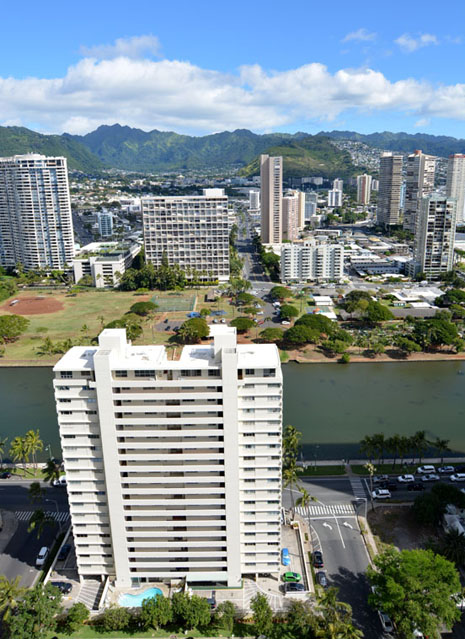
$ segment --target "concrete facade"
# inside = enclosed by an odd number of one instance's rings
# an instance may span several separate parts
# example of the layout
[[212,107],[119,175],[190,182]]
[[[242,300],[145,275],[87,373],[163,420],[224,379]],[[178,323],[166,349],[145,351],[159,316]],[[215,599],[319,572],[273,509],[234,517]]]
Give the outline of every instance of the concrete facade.
[[93,285],[97,288],[103,288],[114,287],[118,285],[121,277],[128,268],[130,268],[135,257],[141,250],[140,244],[130,244],[126,245],[115,242],[108,242],[106,243],[92,243],[83,247],[72,261],[75,282],[77,283],[83,276],[88,275],[92,276]]
[[447,174],[446,193],[447,197],[455,198],[457,202],[457,214],[456,212],[457,223],[462,224],[465,220],[465,154],[454,154],[449,157]]
[[261,238],[263,243],[281,243],[283,238],[282,221],[282,190],[283,168],[283,158],[280,156],[272,157],[265,154],[260,156],[261,201]]
[[402,155],[396,155],[386,152],[381,155],[380,162],[380,172],[379,187],[377,209],[377,223],[384,226],[395,225],[399,223],[402,179],[402,171],[403,159]]
[[415,232],[416,224],[416,219],[420,209],[422,197],[430,195],[434,190],[434,186],[436,163],[436,157],[423,154],[419,149],[413,153],[408,155],[406,170],[406,184],[403,228],[411,232]]
[[424,272],[428,278],[434,278],[452,269],[454,261],[454,244],[456,225],[456,199],[438,196],[430,196],[422,199],[415,236],[414,256],[413,267],[417,272]]
[[313,242],[302,242],[304,243],[283,244],[281,252],[281,281],[283,282],[315,280],[318,281],[330,280],[334,279],[338,280],[343,277],[344,259],[344,246],[337,244],[317,244]]

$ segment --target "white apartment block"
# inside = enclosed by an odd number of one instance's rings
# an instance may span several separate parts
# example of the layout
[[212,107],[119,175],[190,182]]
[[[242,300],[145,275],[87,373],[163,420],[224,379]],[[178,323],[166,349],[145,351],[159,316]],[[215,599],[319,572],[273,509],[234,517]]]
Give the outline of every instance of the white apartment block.
[[339,178],[337,178],[333,180],[333,190],[340,190],[342,193],[343,189],[343,179]]
[[342,205],[342,190],[338,189],[329,189],[328,192],[327,200],[329,209],[330,208],[341,207]]
[[252,211],[259,211],[260,209],[260,191],[256,190],[250,190],[249,193],[249,209]]
[[260,156],[261,201],[261,238],[263,243],[268,244],[277,244],[281,243],[283,238],[282,223],[282,190],[283,168],[283,158],[280,156],[271,157],[265,154]]
[[110,211],[104,210],[97,213],[98,220],[99,234],[103,237],[111,237],[113,233],[113,215]]
[[54,387],[79,575],[81,579],[110,577],[119,586],[135,586],[141,583],[163,581],[241,586],[241,576],[280,572],[280,534],[282,431],[282,376],[278,349],[273,345],[238,345],[234,327],[217,326],[212,327],[213,343],[184,347],[179,359],[169,359],[163,346],[134,346],[127,342],[125,329],[104,329],[96,347],[72,347],[54,367]]
[[465,154],[454,154],[449,157],[447,174],[446,193],[447,197],[455,198],[457,202],[457,211],[456,215],[458,224],[462,224],[465,220]]
[[203,189],[203,196],[141,197],[143,220],[145,252],[146,261],[152,263],[157,267],[161,264],[163,256],[166,255],[170,265],[178,264],[188,279],[195,277],[207,281],[216,280],[229,281],[229,233],[230,229],[228,207],[228,199],[223,189]]
[[338,280],[343,277],[344,261],[344,246],[337,244],[317,244],[314,242],[308,241],[303,243],[283,244],[281,252],[281,282],[304,281],[313,280],[317,281],[332,280]]
[[435,278],[452,269],[454,261],[454,245],[456,226],[456,199],[439,196],[431,196],[422,198],[415,236],[413,268],[417,271],[425,273],[428,278]]
[[394,155],[389,152],[384,152],[380,158],[380,172],[379,187],[377,209],[377,223],[384,226],[395,225],[399,223],[402,180],[402,169],[403,159],[402,155]]
[[300,206],[301,201],[297,190],[286,194],[282,199],[282,236],[284,240],[295,241],[298,237],[299,228]]
[[413,153],[408,155],[406,165],[406,183],[403,228],[414,233],[416,225],[416,220],[420,207],[423,196],[430,195],[434,190],[434,186],[436,163],[436,157],[423,154],[419,149]]
[[92,277],[93,285],[97,288],[117,287],[122,276],[129,267],[130,268],[135,257],[141,251],[141,246],[135,243],[131,244],[112,242],[100,243],[96,242],[87,245],[80,249],[72,261],[75,282],[78,283],[83,276],[88,275]]
[[357,200],[358,204],[367,205],[370,203],[372,184],[372,175],[364,174],[357,176]]
[[66,264],[70,264],[74,253],[74,241],[66,157],[48,157],[36,153],[0,158],[0,266],[13,267],[20,262],[26,270],[44,268],[63,269]]

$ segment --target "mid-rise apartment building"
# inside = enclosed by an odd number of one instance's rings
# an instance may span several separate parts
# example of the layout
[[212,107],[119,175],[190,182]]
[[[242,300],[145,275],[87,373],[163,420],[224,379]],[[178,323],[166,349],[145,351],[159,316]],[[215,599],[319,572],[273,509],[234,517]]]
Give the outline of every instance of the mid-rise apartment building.
[[434,195],[422,199],[416,227],[414,251],[413,270],[412,275],[420,272],[425,273],[428,278],[435,278],[452,269],[454,258],[454,245],[456,225],[456,199]]
[[372,181],[372,175],[365,174],[357,176],[357,204],[368,205],[370,202],[371,197]]
[[342,194],[343,190],[343,183],[344,183],[343,179],[339,178],[337,178],[333,180],[333,184],[332,186],[333,190],[340,190]]
[[416,220],[421,205],[422,197],[430,195],[434,190],[434,186],[436,163],[436,157],[424,154],[419,149],[413,153],[408,155],[407,159],[406,174],[406,183],[403,226],[405,230],[415,232]]
[[298,237],[299,227],[300,205],[301,202],[298,191],[287,193],[282,199],[282,213],[283,217],[282,224],[282,240],[295,241]]
[[465,154],[454,154],[449,156],[447,175],[446,192],[447,197],[455,198],[457,203],[456,212],[457,223],[462,224],[465,220]]
[[115,242],[97,243],[91,243],[81,248],[72,261],[75,282],[78,283],[81,278],[87,275],[91,275],[93,285],[97,288],[111,288],[117,286],[126,270],[130,268],[136,255],[141,251],[141,245],[134,243],[121,243]]
[[72,347],[54,367],[54,387],[79,575],[81,579],[111,577],[120,587],[159,581],[216,584],[239,587],[242,576],[280,572],[281,453],[282,441],[282,376],[278,349],[273,345],[238,345],[233,327],[213,326],[213,343],[184,347],[178,359],[169,359],[164,346],[134,346],[127,342],[125,329],[106,329],[100,334],[98,347]]
[[0,266],[13,267],[20,262],[27,271],[43,268],[63,269],[66,264],[70,264],[74,253],[74,241],[66,157],[48,157],[36,153],[0,158]]
[[331,280],[338,280],[343,277],[344,261],[344,246],[337,244],[320,244],[310,241],[300,243],[284,244],[281,253],[281,281],[285,282],[314,280],[318,281]]
[[255,212],[260,210],[260,191],[256,190],[250,190],[249,193],[249,207],[250,211],[254,211]]
[[109,211],[103,210],[97,213],[98,221],[99,233],[101,237],[111,237],[113,233],[113,214]]
[[203,189],[203,196],[167,197],[145,197],[141,199],[143,219],[145,254],[146,260],[157,267],[161,265],[163,257],[166,256],[170,265],[178,264],[188,279],[194,278],[206,281],[217,280],[226,282],[229,278],[229,235],[230,229],[228,207],[228,199],[223,189]]
[[263,243],[281,243],[283,238],[282,231],[282,190],[283,168],[283,158],[280,156],[271,157],[265,154],[260,156],[261,201],[261,238]]
[[342,206],[342,190],[338,189],[329,189],[328,192],[327,200],[328,206],[329,208],[340,207]]
[[402,155],[394,155],[390,152],[386,152],[381,155],[380,162],[380,170],[379,187],[377,209],[377,223],[384,226],[395,225],[399,223],[401,199],[402,175],[402,171],[403,159]]

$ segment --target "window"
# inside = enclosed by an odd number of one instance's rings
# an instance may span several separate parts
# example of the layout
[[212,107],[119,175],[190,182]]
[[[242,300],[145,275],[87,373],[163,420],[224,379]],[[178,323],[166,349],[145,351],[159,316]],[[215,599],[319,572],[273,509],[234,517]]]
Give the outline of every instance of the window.
[[218,370],[211,369],[209,370],[208,371],[208,376],[211,377],[220,377],[220,371]]
[[144,378],[149,377],[155,377],[155,370],[135,370],[135,378],[140,377]]
[[73,377],[73,373],[70,371],[63,371],[60,373],[60,377],[63,379],[70,379]]
[[115,371],[115,377],[118,378],[125,378],[128,376],[128,372],[123,370],[119,370]]

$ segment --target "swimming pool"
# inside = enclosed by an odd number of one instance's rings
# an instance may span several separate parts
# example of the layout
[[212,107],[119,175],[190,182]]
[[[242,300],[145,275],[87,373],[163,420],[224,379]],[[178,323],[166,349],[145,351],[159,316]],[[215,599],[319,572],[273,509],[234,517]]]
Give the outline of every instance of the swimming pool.
[[141,593],[132,595],[133,594],[122,594],[119,599],[119,605],[125,607],[140,607],[144,599],[151,598],[159,596],[163,596],[162,592],[159,588],[153,587],[147,590],[146,590]]

